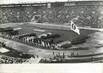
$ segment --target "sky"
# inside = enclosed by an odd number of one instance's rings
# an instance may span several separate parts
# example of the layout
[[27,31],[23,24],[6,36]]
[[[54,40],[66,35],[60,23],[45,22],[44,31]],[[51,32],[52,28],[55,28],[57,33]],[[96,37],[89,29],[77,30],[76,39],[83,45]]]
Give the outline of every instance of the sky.
[[[62,1],[85,1],[83,0],[0,0],[0,4],[6,4],[19,3],[29,3],[42,2],[49,2]],[[87,1],[92,1],[90,0],[84,0]],[[99,0],[95,0],[93,1],[97,1]],[[102,0],[102,1],[103,1],[103,0]]]

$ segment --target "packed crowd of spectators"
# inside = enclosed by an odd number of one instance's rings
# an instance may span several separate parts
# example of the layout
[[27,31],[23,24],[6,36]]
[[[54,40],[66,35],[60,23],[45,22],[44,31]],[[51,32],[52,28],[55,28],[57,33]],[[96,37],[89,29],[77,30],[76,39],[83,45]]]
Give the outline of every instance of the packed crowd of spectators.
[[[103,59],[103,57],[98,57],[99,54],[91,54],[85,55],[81,55],[77,52],[70,52],[72,53],[67,55],[64,53],[56,53],[54,51],[52,57],[48,58],[44,58],[40,60],[40,63],[75,63],[88,62],[93,62],[98,61]],[[102,60],[101,62],[103,62]],[[85,57],[85,58],[84,59],[84,57]]]
[[33,18],[34,15],[37,15],[36,10],[36,8],[30,7],[16,7],[18,8],[14,7],[3,7],[5,8],[1,7],[0,10],[0,23],[9,23],[14,22],[12,23],[21,22],[30,22]]
[[17,58],[4,55],[0,55],[0,64],[4,64],[2,63],[7,64],[9,64],[16,63],[16,64],[25,62],[26,60],[27,59]]
[[23,62],[27,63],[27,59],[28,61],[31,57],[35,59],[35,56],[27,54],[23,54],[22,52],[19,52],[15,50],[12,48],[7,47],[4,43],[5,42],[0,42],[0,50],[2,46],[4,48],[5,48],[9,50],[8,52],[0,52],[0,64],[4,64],[2,63],[7,64],[17,63],[15,64],[21,63],[25,63]]
[[103,13],[102,9],[103,7],[101,6],[94,6],[90,5],[92,6],[88,5],[90,6],[83,5],[85,6],[81,5],[83,6],[70,6],[54,7],[50,8],[44,7],[38,7],[38,8],[30,6],[31,7],[3,7],[5,8],[1,7],[0,10],[0,23],[18,22],[32,22],[30,21],[44,22],[53,23],[62,24],[70,22],[73,18],[74,19],[76,20],[74,21],[77,25],[82,26],[100,27],[103,27],[102,23],[103,19]]

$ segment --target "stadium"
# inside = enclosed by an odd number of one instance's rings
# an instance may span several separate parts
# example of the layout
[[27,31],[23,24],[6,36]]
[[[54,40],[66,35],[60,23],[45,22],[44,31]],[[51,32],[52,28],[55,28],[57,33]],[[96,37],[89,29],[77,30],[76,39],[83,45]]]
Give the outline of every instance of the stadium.
[[13,63],[83,63],[87,63],[92,62],[90,63],[98,62],[96,63],[103,62],[103,37],[102,39],[103,33],[103,1],[63,1],[61,2],[49,2],[21,3],[1,4],[0,5],[0,63],[12,64]]

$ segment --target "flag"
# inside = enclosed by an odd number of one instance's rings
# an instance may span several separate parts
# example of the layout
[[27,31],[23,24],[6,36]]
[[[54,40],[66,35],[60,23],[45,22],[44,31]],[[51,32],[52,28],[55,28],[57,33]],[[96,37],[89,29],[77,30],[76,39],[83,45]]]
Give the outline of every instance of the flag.
[[80,31],[73,21],[71,21],[71,30],[72,30],[78,34],[79,35],[80,35]]

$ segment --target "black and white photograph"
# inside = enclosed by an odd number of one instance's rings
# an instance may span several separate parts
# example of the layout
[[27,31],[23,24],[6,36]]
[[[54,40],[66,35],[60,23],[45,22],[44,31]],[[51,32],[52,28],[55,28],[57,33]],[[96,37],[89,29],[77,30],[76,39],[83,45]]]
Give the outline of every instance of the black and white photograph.
[[65,63],[69,63],[67,64],[74,63],[103,63],[103,1],[97,0],[63,0],[60,1],[58,0],[49,1],[51,0],[44,1],[34,0],[30,2],[25,0],[19,0],[20,2],[5,0],[0,0],[0,64],[47,64],[60,63],[58,64]]

